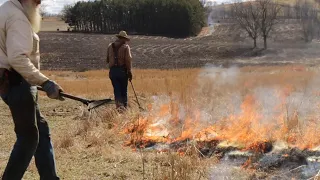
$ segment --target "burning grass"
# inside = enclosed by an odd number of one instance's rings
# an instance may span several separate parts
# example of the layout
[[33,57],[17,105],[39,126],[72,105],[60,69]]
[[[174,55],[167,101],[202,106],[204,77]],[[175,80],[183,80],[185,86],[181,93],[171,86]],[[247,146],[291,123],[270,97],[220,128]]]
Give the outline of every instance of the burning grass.
[[[257,175],[257,171],[249,169],[229,169],[230,164],[220,163],[224,156],[232,150],[240,150],[239,153],[249,151],[258,154],[262,154],[278,148],[276,144],[282,143],[285,150],[288,146],[311,150],[319,146],[318,121],[318,91],[319,85],[316,79],[318,72],[317,68],[310,68],[299,66],[287,66],[283,67],[251,67],[222,69],[213,67],[201,69],[163,70],[135,70],[134,84],[140,98],[145,97],[144,106],[148,111],[140,112],[134,108],[124,115],[113,114],[108,116],[109,108],[103,108],[98,111],[103,116],[95,116],[88,120],[88,115],[82,116],[83,109],[79,108],[79,104],[68,100],[64,102],[53,101],[43,97],[40,102],[42,110],[50,121],[57,158],[57,165],[59,173],[64,179],[139,179],[143,177],[147,179],[206,179],[218,177],[225,178],[237,177],[241,179],[249,179]],[[72,72],[50,72],[45,73],[61,84],[65,91],[72,94],[95,99],[103,97],[112,96],[112,89],[106,71]],[[0,134],[0,146],[0,171],[4,168],[13,141],[12,126],[7,110],[1,114],[4,120],[1,132],[11,132],[10,136]],[[26,179],[37,179],[36,172],[33,164],[26,174]],[[241,167],[256,167],[251,164],[259,162],[259,158],[254,157]],[[290,158],[292,153],[285,152]],[[1,156],[3,152],[7,156]]]
[[[319,136],[317,132],[319,123],[317,119],[319,115],[316,110],[319,105],[316,100],[318,91],[317,88],[320,84],[315,80],[316,72],[312,71],[308,68],[296,66],[297,67],[269,68],[258,68],[254,70],[247,67],[242,69],[232,68],[224,70],[217,68],[208,68],[198,74],[196,83],[190,92],[188,97],[180,96],[174,93],[169,96],[156,97],[155,103],[149,106],[150,111],[128,127],[125,132],[131,136],[128,144],[133,144],[141,146],[148,146],[155,143],[172,143],[185,140],[208,141],[216,140],[223,141],[228,141],[241,144],[246,148],[262,142],[267,142],[284,141],[293,147],[297,147],[301,149],[309,149],[314,148],[320,145]],[[181,100],[180,97],[186,98]]]
[[[204,69],[183,69],[178,71],[158,70],[135,70],[135,76],[134,83],[139,94],[146,97],[153,96],[149,100],[155,103],[147,105],[149,112],[141,116],[127,127],[124,133],[131,134],[128,144],[136,143],[138,138],[139,145],[159,143],[171,143],[190,139],[200,141],[224,140],[241,144],[248,148],[251,144],[263,142],[285,141],[291,145],[302,149],[315,147],[319,145],[317,130],[317,113],[315,109],[319,105],[312,102],[318,93],[317,88],[319,84],[315,79],[317,72],[310,68],[302,66],[286,66],[282,67],[251,67],[222,69],[214,67],[208,67]],[[97,95],[111,94],[112,90],[106,71],[90,71],[81,73],[57,72],[46,72],[50,76],[58,81],[64,88],[68,92],[93,96],[93,91]],[[309,103],[306,108],[305,103]]]

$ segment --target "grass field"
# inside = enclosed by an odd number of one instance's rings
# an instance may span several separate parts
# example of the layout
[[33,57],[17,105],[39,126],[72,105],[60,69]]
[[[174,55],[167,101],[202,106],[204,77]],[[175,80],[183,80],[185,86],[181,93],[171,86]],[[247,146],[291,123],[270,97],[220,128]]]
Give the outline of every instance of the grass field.
[[[222,140],[249,148],[254,143],[264,140],[273,141],[278,140],[282,143],[303,149],[314,149],[320,145],[318,131],[320,115],[318,111],[320,90],[318,41],[310,44],[292,43],[298,30],[294,24],[278,26],[268,51],[251,50],[251,43],[233,26],[219,24],[211,35],[204,33],[200,36],[183,39],[176,39],[153,36],[132,36],[131,46],[134,59],[133,64],[133,84],[141,104],[146,111],[140,112],[131,87],[129,84],[129,112],[119,115],[114,109],[114,105],[106,105],[89,114],[83,104],[71,100],[59,101],[49,99],[40,91],[40,109],[49,122],[56,156],[58,173],[61,179],[70,180],[130,179],[166,180],[275,179],[289,179],[291,174],[281,168],[264,171],[221,163],[221,154],[215,154],[205,158],[199,154],[196,138],[200,131],[206,133],[202,138],[209,141],[209,136],[216,132]],[[55,32],[57,28],[64,32],[67,27],[64,23],[53,18],[44,20],[40,35],[42,66],[43,71],[49,78],[58,82],[67,93],[90,99],[113,98],[113,92],[105,62],[105,48],[114,39],[114,35]],[[0,174],[4,171],[15,139],[12,120],[8,107],[1,100],[0,153]],[[192,143],[186,146],[187,152],[181,152],[173,148],[168,151],[162,151],[145,148],[139,149],[134,146],[126,146],[138,134],[147,140],[154,138],[161,139],[161,143],[165,143],[163,134],[168,134],[177,139],[190,139]],[[150,121],[137,134],[123,133],[141,120]],[[40,179],[33,161],[23,179]],[[276,40],[284,42],[279,44]]]
[[[284,21],[275,26],[268,41],[270,47],[266,52],[259,49],[252,50],[252,42],[243,31],[240,30],[235,24],[225,23],[216,23],[213,27],[205,28],[199,36],[182,39],[178,39],[156,36],[149,36],[133,35],[129,34],[131,38],[130,46],[133,57],[133,67],[141,69],[170,69],[193,68],[200,68],[208,64],[214,64],[217,66],[229,67],[231,65],[243,66],[258,65],[280,65],[297,64],[318,65],[319,61],[318,56],[319,42],[316,38],[312,43],[305,44],[302,37],[301,28],[297,21]],[[114,41],[115,36],[110,34],[76,33],[46,31],[39,33],[40,39],[40,47],[42,62],[42,68],[48,70],[58,70],[81,71],[101,69],[106,69],[106,51],[108,44]],[[258,44],[260,48],[263,46],[260,39]],[[51,21],[47,20],[48,24]]]
[[41,31],[47,31],[45,32],[52,31],[57,31],[58,28],[59,30],[60,31],[67,31],[68,29],[68,24],[64,23],[65,22],[61,20],[57,17],[44,17],[44,18],[41,25]]
[[[129,91],[132,109],[128,114],[120,115],[104,116],[111,112],[109,107],[104,107],[96,111],[102,117],[88,119],[88,114],[84,113],[84,107],[79,103],[68,100],[61,102],[47,99],[44,95],[40,100],[40,107],[50,123],[53,141],[56,153],[58,172],[62,179],[143,179],[192,179],[215,179],[213,167],[219,162],[215,156],[203,159],[196,154],[181,156],[174,152],[160,153],[154,151],[136,150],[123,145],[129,138],[121,133],[127,123],[133,122],[138,117],[143,116],[137,109],[132,91]],[[161,99],[155,102],[153,97],[169,96],[174,99],[176,103],[184,104],[191,108],[200,108],[216,118],[224,114],[223,108],[227,108],[237,101],[231,97],[236,93],[242,98],[260,88],[281,89],[286,89],[290,92],[296,93],[303,92],[310,87],[313,93],[319,93],[317,89],[318,85],[314,80],[319,72],[317,67],[308,67],[296,66],[272,67],[249,67],[225,69],[217,68],[166,70],[134,70],[134,78],[133,82],[143,106],[147,109],[149,103],[161,103]],[[45,71],[45,74],[60,83],[66,92],[88,98],[98,99],[105,97],[112,97],[112,90],[106,71],[69,72],[65,71]],[[2,122],[0,138],[0,172],[4,168],[14,141],[13,126],[7,107],[1,102],[2,111],[1,116]],[[230,167],[231,174],[225,174],[225,178],[250,179],[260,173]],[[37,179],[38,175],[33,163],[25,174],[25,179]],[[314,112],[316,104],[307,108]],[[273,95],[265,94],[274,100]],[[313,101],[319,98],[312,96]],[[269,177],[265,173],[260,176]],[[319,144],[316,139],[313,144]],[[309,99],[312,97],[304,97]]]

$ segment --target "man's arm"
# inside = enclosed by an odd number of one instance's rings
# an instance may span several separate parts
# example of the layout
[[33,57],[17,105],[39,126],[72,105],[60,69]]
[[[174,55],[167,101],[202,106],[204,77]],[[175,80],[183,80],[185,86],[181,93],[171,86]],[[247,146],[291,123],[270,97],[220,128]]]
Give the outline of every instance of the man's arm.
[[41,85],[49,79],[44,75],[36,68],[28,57],[32,51],[33,45],[33,32],[29,23],[24,20],[20,19],[15,19],[7,22],[6,31],[7,33],[6,42],[8,61],[11,67],[16,71],[28,82],[33,85]]
[[106,61],[108,65],[110,61],[109,59],[109,55],[110,45],[109,43],[107,50],[107,60]]
[[125,61],[126,67],[128,71],[131,71],[132,65],[132,57],[130,47],[131,46],[127,45],[126,50]]

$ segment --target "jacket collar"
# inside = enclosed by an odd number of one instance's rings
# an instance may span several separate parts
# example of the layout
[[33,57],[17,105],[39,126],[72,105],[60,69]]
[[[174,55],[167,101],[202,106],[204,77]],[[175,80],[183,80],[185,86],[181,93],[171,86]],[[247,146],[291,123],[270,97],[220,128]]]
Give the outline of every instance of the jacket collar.
[[26,15],[26,17],[28,17],[27,14],[24,9],[22,5],[19,0],[11,0],[12,3]]

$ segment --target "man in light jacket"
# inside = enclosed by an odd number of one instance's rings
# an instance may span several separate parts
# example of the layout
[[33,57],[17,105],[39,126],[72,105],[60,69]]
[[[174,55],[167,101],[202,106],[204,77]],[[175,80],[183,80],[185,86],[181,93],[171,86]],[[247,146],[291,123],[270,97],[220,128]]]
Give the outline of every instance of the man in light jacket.
[[14,122],[14,128],[17,138],[2,178],[4,180],[21,180],[33,156],[41,179],[46,180],[60,179],[56,174],[55,161],[48,124],[41,114],[37,103],[38,95],[36,86],[41,86],[50,98],[64,100],[60,95],[61,87],[54,82],[48,79],[45,75],[40,72],[39,36],[36,33],[40,30],[41,17],[39,11],[39,6],[42,0],[9,0],[0,7],[0,94],[5,103],[9,106]]

